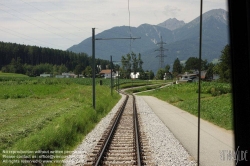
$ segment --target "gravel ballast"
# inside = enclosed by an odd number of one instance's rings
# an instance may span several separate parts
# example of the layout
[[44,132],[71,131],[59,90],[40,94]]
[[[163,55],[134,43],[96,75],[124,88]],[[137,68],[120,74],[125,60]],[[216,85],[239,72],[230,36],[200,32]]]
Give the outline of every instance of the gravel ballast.
[[103,133],[109,124],[111,120],[114,116],[117,111],[122,104],[125,99],[125,95],[122,95],[122,97],[120,100],[107,115],[103,118],[102,119],[91,132],[87,134],[87,135],[79,146],[75,149],[73,153],[66,158],[63,162],[65,165],[66,166],[83,165],[85,164],[89,153],[91,153],[94,148],[99,140],[100,140]]
[[152,153],[151,154],[155,164],[158,165],[180,165],[191,166],[196,165],[196,161],[193,160],[193,159],[184,148],[181,144],[174,136],[171,132],[158,117],[141,97],[137,96],[136,95],[137,106],[138,110],[137,110],[140,115],[143,128],[143,129],[147,136]]
[[[143,126],[143,129],[149,141],[149,145],[151,149],[151,154],[155,164],[158,165],[196,165],[196,163],[188,153],[170,131],[163,123],[154,113],[152,110],[142,98],[136,95],[136,100],[138,108],[138,113],[140,114],[141,122]],[[115,113],[123,102],[125,98],[123,94],[122,98],[110,112],[107,116],[103,118],[93,130],[89,133],[78,147],[74,151],[71,155],[70,155],[63,161],[65,166],[82,165],[86,163],[87,155],[92,152],[92,151],[95,146],[113,117]]]

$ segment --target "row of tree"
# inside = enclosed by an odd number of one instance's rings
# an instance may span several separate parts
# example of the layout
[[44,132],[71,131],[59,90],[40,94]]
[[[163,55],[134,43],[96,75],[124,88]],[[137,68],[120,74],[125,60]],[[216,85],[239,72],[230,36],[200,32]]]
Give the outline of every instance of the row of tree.
[[[88,77],[92,77],[92,59],[87,54],[83,53],[76,54],[72,52],[39,47],[35,46],[29,46],[17,44],[10,43],[0,42],[0,67],[3,72],[8,72],[25,74],[31,76],[38,76],[43,73],[47,73],[56,75],[64,72],[68,72],[72,71],[76,74],[83,74]],[[214,74],[219,74],[221,81],[226,82],[230,82],[231,77],[230,46],[226,45],[222,52],[220,59],[218,64],[208,63],[208,60],[201,60],[201,70],[206,70],[207,74],[206,75],[207,79],[211,79]],[[135,55],[137,54],[133,53],[122,56],[121,61],[121,66],[120,70],[121,78],[130,78],[130,74],[138,72],[140,73],[139,79],[153,79],[155,74],[151,71],[144,71],[142,67],[143,62],[141,58],[141,54]],[[196,57],[190,57],[183,65],[178,58],[174,61],[173,68],[172,72],[170,72],[170,66],[168,65],[163,69],[159,69],[157,73],[155,78],[161,80],[164,78],[171,79],[179,74],[193,70],[199,70],[199,59]],[[101,68],[102,69],[110,68],[110,62],[107,60],[96,59],[96,73],[99,73]],[[119,66],[115,64],[114,68],[118,70]]]
[[121,66],[122,64],[120,71],[121,74],[121,78],[130,78],[130,74],[133,72],[135,75],[137,71],[138,72],[142,73],[141,72],[143,71],[142,66],[143,62],[141,58],[141,54],[139,53],[137,56],[136,54],[132,52],[131,54],[123,55],[121,59]]
[[126,79],[130,78],[130,75],[131,73],[136,74],[138,71],[139,73],[139,79],[145,80],[150,79],[154,79],[154,72],[152,70],[148,71],[144,71],[142,67],[143,63],[142,58],[141,60],[141,56],[140,52],[137,56],[136,54],[132,52],[132,53],[125,55],[122,56],[121,61],[121,65],[120,74],[121,78],[125,78]]
[[[231,80],[231,70],[230,51],[230,46],[228,45],[227,44],[221,52],[221,55],[219,61],[220,62],[216,64],[210,63],[209,64],[207,60],[201,60],[201,68],[202,72],[203,70],[207,71],[206,75],[206,79],[210,81],[213,77],[213,74],[218,74],[219,76],[220,81],[225,82],[230,82]],[[158,79],[163,79],[164,75],[167,78],[175,77],[179,74],[186,72],[198,71],[200,62],[199,63],[199,58],[195,57],[190,57],[183,65],[178,58],[174,61],[172,73],[169,72],[170,68],[169,64],[163,69],[159,69],[156,75],[157,80]]]
[[[11,43],[0,42],[0,69],[4,72],[8,72],[25,74],[31,76],[37,76],[43,73],[56,74],[60,74],[63,72],[73,71],[76,74],[80,74],[84,73],[85,69],[89,69],[90,66],[92,66],[92,59],[87,54],[83,53],[75,53],[68,51],[56,50],[58,49],[45,48],[34,46],[29,46]],[[106,67],[110,62],[106,60],[96,59],[96,64],[100,66],[102,70],[107,68]],[[98,68],[96,66],[96,71],[99,72]]]

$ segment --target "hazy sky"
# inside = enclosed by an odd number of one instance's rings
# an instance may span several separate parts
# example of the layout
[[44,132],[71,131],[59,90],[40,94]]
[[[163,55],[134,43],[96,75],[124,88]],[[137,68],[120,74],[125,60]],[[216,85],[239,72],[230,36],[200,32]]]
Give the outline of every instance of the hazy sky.
[[[79,43],[92,35],[92,28],[96,28],[96,34],[115,26],[129,25],[128,0],[0,0],[0,41],[18,43],[28,45],[33,45],[65,50],[71,46]],[[200,0],[129,0],[130,18],[130,25],[136,27],[144,23],[157,24],[174,17],[187,23],[188,22],[196,18],[199,14]],[[227,10],[227,0],[205,0],[203,3],[203,11],[205,12],[212,9],[217,9],[219,8]],[[117,37],[129,37],[127,35],[117,34]]]

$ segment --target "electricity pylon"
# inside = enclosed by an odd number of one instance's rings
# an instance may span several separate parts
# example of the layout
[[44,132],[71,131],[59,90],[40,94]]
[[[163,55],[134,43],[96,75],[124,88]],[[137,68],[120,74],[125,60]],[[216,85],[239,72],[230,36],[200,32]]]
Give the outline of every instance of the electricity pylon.
[[160,46],[160,47],[154,51],[158,51],[161,53],[155,57],[159,57],[159,64],[160,68],[163,68],[164,62],[164,57],[166,57],[166,55],[164,55],[164,51],[168,49],[166,49],[162,46],[165,44],[166,44],[166,43],[162,41],[162,35],[161,37],[161,41],[156,44]]

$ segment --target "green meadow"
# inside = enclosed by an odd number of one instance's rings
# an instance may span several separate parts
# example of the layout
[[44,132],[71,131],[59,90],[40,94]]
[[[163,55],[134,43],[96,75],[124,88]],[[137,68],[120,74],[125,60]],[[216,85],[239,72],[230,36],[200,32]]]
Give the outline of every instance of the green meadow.
[[[120,99],[120,95],[114,92],[112,97],[110,94],[110,87],[106,85],[99,85],[97,79],[96,90],[96,109],[94,110],[92,106],[92,88],[90,79],[66,79],[17,77],[12,76],[5,77],[0,77],[0,133],[0,152],[8,150],[21,151],[19,150],[25,151],[48,150],[52,151],[57,150],[71,150],[79,144],[87,133],[91,131],[95,126],[112,108]],[[0,166],[2,161],[2,154],[0,160]]]
[[21,78],[25,77],[28,78],[28,76],[27,75],[12,73],[4,73],[0,71],[0,77],[14,77],[12,78],[19,77],[20,78],[21,76]]
[[[82,140],[95,126],[112,108],[120,100],[120,95],[116,93],[110,94],[110,79],[106,79],[96,78],[96,109],[94,110],[92,106],[92,78],[86,78],[70,79],[52,78],[28,77],[24,75],[7,73],[0,73],[0,152],[9,151],[33,151],[42,150],[46,151],[65,150],[73,150]],[[136,87],[127,91],[133,93],[153,89],[157,89],[153,91],[145,92],[138,95],[151,95],[174,105],[195,115],[197,115],[198,84],[194,83],[171,85],[161,89],[158,88],[167,83],[166,81],[156,81],[126,80],[120,79],[120,88]],[[202,118],[226,129],[232,129],[232,115],[231,88],[229,84],[214,82],[203,82],[201,85],[201,116]],[[118,80],[114,80],[113,84],[115,90]],[[3,159],[1,154],[0,161],[1,166]],[[102,80],[102,85],[99,84]]]
[[[215,124],[226,129],[231,130],[233,129],[232,103],[232,99],[231,88],[230,84],[225,83],[213,82],[202,82],[201,87],[201,118],[202,118]],[[174,84],[164,88],[138,94],[139,95],[148,95],[156,97],[171,104],[180,108],[192,114],[197,116],[198,112],[198,83],[187,83],[185,84]]]

